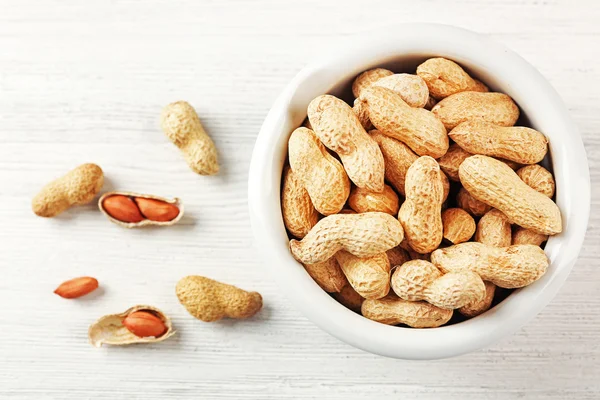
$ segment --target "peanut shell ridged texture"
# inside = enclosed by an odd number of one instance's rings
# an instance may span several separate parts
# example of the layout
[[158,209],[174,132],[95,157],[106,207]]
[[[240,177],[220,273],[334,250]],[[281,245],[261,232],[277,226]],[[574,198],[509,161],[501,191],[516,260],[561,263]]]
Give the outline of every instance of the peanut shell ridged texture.
[[548,235],[540,234],[528,229],[517,227],[512,234],[512,245],[525,244],[529,244],[539,246],[544,242],[548,240]]
[[301,240],[319,220],[319,215],[312,203],[309,194],[299,180],[295,178],[293,171],[286,165],[283,174],[282,198],[281,204],[284,223],[291,235]]
[[454,244],[462,243],[468,241],[473,235],[476,229],[476,225],[472,216],[464,210],[460,208],[449,208],[442,212],[443,233],[443,237]]
[[453,314],[453,310],[443,309],[434,306],[424,301],[414,302],[403,300],[394,295],[389,295],[384,298],[373,300],[364,300],[361,311],[363,316],[374,321],[389,325],[393,325],[404,324],[414,328],[432,328],[442,326],[450,320]]
[[511,225],[505,214],[496,209],[492,209],[481,218],[477,224],[477,230],[475,236],[475,241],[491,246],[498,247],[507,247],[511,245]]
[[490,282],[485,281],[485,295],[481,300],[477,301],[471,302],[462,307],[458,309],[459,313],[466,317],[471,318],[481,314],[488,310],[491,306],[495,295],[496,286]]
[[213,175],[218,173],[219,168],[216,148],[213,141],[205,131],[195,110],[190,104],[184,101],[179,101],[167,105],[163,110],[161,116],[161,127],[167,136],[183,153],[187,163],[192,170],[201,175]]
[[335,214],[342,209],[349,195],[350,189],[350,183],[342,164],[328,152],[311,129],[301,127],[296,129],[291,136],[288,143],[288,152],[290,165],[295,177],[300,181],[302,185],[307,191],[314,206],[318,212],[325,215]]
[[458,172],[460,164],[467,158],[473,155],[461,148],[458,144],[454,143],[449,148],[446,154],[437,160],[439,164],[442,171],[452,180],[458,182],[460,181]]
[[461,123],[448,133],[450,138],[466,151],[475,154],[479,154],[497,157],[523,164],[534,164],[541,161],[545,156],[548,150],[548,140],[543,134],[533,129],[525,127],[505,127],[496,125],[485,121],[477,120],[470,120]]
[[510,222],[543,234],[553,235],[562,231],[561,213],[556,204],[549,198],[533,189],[523,182],[514,171],[502,162],[486,156],[477,155],[468,158],[460,166],[459,173],[461,182],[466,190],[475,198],[501,211],[508,217]]
[[412,249],[421,254],[429,253],[439,247],[443,236],[443,228],[441,214],[444,190],[439,166],[433,158],[425,156],[415,161],[410,167],[406,175],[406,182],[405,186],[406,198],[400,209],[398,217],[404,230],[408,243]]
[[432,96],[438,99],[442,99],[459,92],[469,91],[482,92],[487,92],[488,88],[484,84],[479,81],[474,79],[465,72],[464,69],[454,62],[444,58],[432,58],[417,66],[417,75],[421,77],[426,83]]
[[192,316],[203,321],[208,322],[216,321],[226,317],[238,319],[249,318],[256,314],[262,307],[262,298],[260,294],[256,292],[248,292],[231,285],[226,284],[201,276],[188,276],[181,279],[176,286],[176,293],[180,302]]
[[354,97],[358,98],[363,90],[367,88],[372,86],[378,80],[388,76],[395,75],[392,71],[386,69],[380,68],[375,68],[370,70],[365,71],[359,75],[354,81],[352,86],[352,90]]
[[486,213],[490,211],[492,207],[485,203],[475,198],[463,187],[461,187],[457,195],[457,205],[462,209],[463,209],[474,216],[482,216]]
[[442,122],[446,129],[451,130],[461,123],[470,120],[481,120],[502,126],[513,126],[516,122],[519,116],[519,110],[517,106],[508,95],[500,93],[483,93],[470,91],[457,93],[446,98],[436,104],[432,111]]
[[40,192],[32,199],[32,209],[35,214],[42,217],[53,217],[61,213],[73,205],[82,205],[91,202],[102,187],[104,182],[103,171],[98,165],[89,163],[80,165],[63,176],[51,182],[42,188]]
[[390,287],[390,264],[385,252],[370,257],[360,258],[342,250],[335,254],[335,258],[338,262],[349,283],[359,295],[367,299],[376,299],[384,297],[388,294]]
[[[104,344],[115,345],[126,345],[138,343],[155,343],[165,340],[175,334],[171,321],[161,310],[152,306],[144,305],[138,305],[131,308],[122,313],[103,316],[90,326],[88,332],[89,342],[96,347],[100,347]],[[148,312],[159,318],[164,324],[167,329],[161,336],[157,337],[150,336],[142,337],[137,336],[130,331],[127,327],[123,325],[123,321],[127,316],[140,311]]]
[[427,104],[429,97],[429,91],[426,83],[421,77],[411,74],[402,73],[384,77],[374,82],[372,86],[383,87],[391,90],[399,94],[402,99],[411,107],[423,108]]
[[517,170],[516,172],[523,182],[532,188],[550,198],[554,197],[555,187],[555,182],[551,173],[543,167],[539,165],[528,165]]
[[431,262],[444,272],[460,271],[466,269],[477,273],[483,280],[488,281],[500,287],[510,289],[524,287],[539,279],[546,272],[549,262],[544,252],[540,247],[531,245],[518,245],[502,248],[495,247],[476,242],[468,242],[441,249],[435,250],[431,256]]
[[316,134],[324,145],[338,154],[350,179],[356,186],[376,192],[382,192],[384,185],[384,159],[379,147],[373,138],[369,136],[352,110],[345,102],[331,95],[323,95],[314,99],[308,106],[308,116]]
[[371,122],[369,118],[368,111],[366,103],[363,102],[356,98],[352,110],[359,120],[362,127],[367,131],[371,130],[373,127]]
[[406,145],[400,141],[389,137],[376,130],[373,130],[369,132],[379,145],[384,157],[385,167],[385,178],[400,194],[405,195],[405,181],[406,173],[413,162],[417,160],[418,156]]
[[305,264],[304,266],[307,272],[320,287],[325,291],[329,293],[338,292],[348,283],[338,263],[334,257],[330,258],[330,259],[320,263],[310,264]]
[[393,248],[386,251],[386,254],[390,263],[391,268],[399,266],[412,259],[406,250],[398,246]]
[[365,299],[361,296],[353,289],[351,285],[346,285],[341,289],[339,293],[333,293],[333,296],[336,300],[347,308],[357,313],[361,313],[361,306]]
[[396,218],[388,214],[379,212],[369,212],[360,214],[339,214],[326,217],[319,221],[307,235],[300,241],[290,240],[290,249],[294,257],[303,264],[311,264],[326,261],[340,250],[345,250],[358,257],[369,257],[382,253],[399,244],[405,236],[402,227]]
[[443,156],[449,148],[449,139],[443,124],[428,110],[410,107],[397,93],[386,88],[374,86],[364,91],[361,95],[361,99],[367,102],[371,122],[381,133],[403,142],[411,148],[418,155],[426,155],[436,158]]
[[399,209],[399,200],[398,196],[390,186],[386,185],[381,193],[372,192],[355,186],[351,191],[348,201],[349,206],[355,211],[360,213],[376,211],[383,212],[396,216]]
[[446,309],[454,309],[459,308],[471,302],[480,301],[485,295],[485,285],[479,276],[471,271],[459,271],[442,274],[432,263],[421,260],[414,260],[406,263],[396,269],[391,280],[391,286],[396,295],[405,300],[412,301],[424,300],[438,307]]

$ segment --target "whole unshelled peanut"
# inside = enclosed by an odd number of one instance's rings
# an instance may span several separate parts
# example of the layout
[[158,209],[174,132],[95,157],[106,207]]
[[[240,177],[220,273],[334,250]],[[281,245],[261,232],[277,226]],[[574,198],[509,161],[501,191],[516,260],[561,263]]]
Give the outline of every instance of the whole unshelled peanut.
[[476,229],[476,225],[472,216],[466,211],[460,208],[450,208],[442,211],[443,236],[444,238],[454,244],[462,243],[468,241],[473,235]]
[[466,317],[471,318],[481,314],[489,309],[491,306],[494,298],[496,287],[493,283],[485,281],[485,295],[481,300],[477,301],[471,302],[462,307],[458,309],[459,313]]
[[443,123],[447,130],[451,130],[461,123],[470,120],[481,120],[493,123],[502,126],[513,126],[516,122],[519,116],[519,109],[512,99],[508,95],[501,93],[483,93],[470,91],[456,93],[442,100],[430,111],[437,116]]
[[456,200],[459,207],[474,216],[482,216],[486,213],[492,209],[492,207],[474,198],[464,187],[460,187]]
[[393,75],[395,74],[391,71],[386,69],[380,68],[375,68],[363,72],[357,76],[354,81],[352,87],[352,91],[355,98],[358,98],[363,90],[373,85],[377,81],[382,78]]
[[39,193],[32,199],[32,209],[36,215],[43,217],[53,217],[61,213],[73,205],[82,205],[91,202],[102,187],[104,182],[103,171],[98,165],[89,163],[81,165],[43,187]]
[[355,256],[345,251],[341,250],[336,253],[335,257],[348,281],[350,284],[359,295],[367,299],[376,299],[384,297],[388,294],[390,287],[390,264],[388,259],[386,253],[380,253],[373,256],[361,258]]
[[338,154],[351,181],[357,186],[375,192],[381,192],[384,187],[384,161],[382,153],[374,139],[367,134],[360,122],[348,104],[332,95],[322,95],[312,100],[308,107],[308,116],[315,133],[326,147]]
[[377,80],[371,86],[383,87],[391,90],[399,94],[402,99],[411,107],[423,108],[427,104],[429,97],[429,91],[426,82],[420,77],[416,75],[404,73],[387,76]]
[[405,181],[406,173],[413,162],[417,160],[418,156],[406,145],[402,142],[385,135],[377,130],[373,130],[368,133],[376,140],[383,154],[385,165],[385,178],[400,194],[405,195]]
[[294,257],[302,263],[312,264],[325,261],[331,257],[340,250],[345,250],[358,257],[369,257],[382,253],[399,244],[405,236],[401,225],[397,219],[388,214],[380,212],[368,212],[360,214],[338,214],[329,216],[320,220],[301,241],[291,239],[290,244],[290,249]]
[[349,206],[355,211],[359,213],[374,211],[384,212],[394,216],[397,215],[399,208],[399,201],[398,196],[390,186],[386,185],[381,193],[372,192],[355,186],[351,191],[348,201]]
[[442,99],[459,92],[470,91],[483,92],[487,92],[488,88],[481,82],[468,75],[461,66],[450,60],[440,57],[428,59],[417,67],[417,75],[421,77],[426,83],[432,96],[438,99]]
[[295,129],[288,142],[288,153],[290,165],[295,177],[299,180],[308,193],[313,204],[317,211],[324,215],[330,215],[339,212],[343,207],[349,195],[350,189],[350,183],[342,164],[328,152],[312,130],[303,127]]
[[381,133],[404,142],[418,155],[427,155],[437,159],[445,154],[449,146],[449,142],[446,130],[441,122],[428,110],[410,107],[396,92],[386,88],[374,86],[365,90],[361,95],[361,99],[367,103],[369,115],[371,122]]
[[507,247],[511,245],[511,225],[505,214],[496,209],[492,209],[481,218],[477,224],[477,229],[475,235],[475,241],[491,246],[498,247]]
[[412,249],[419,253],[428,253],[439,247],[443,236],[443,228],[441,216],[441,210],[443,202],[443,184],[439,166],[433,158],[424,155],[414,162],[408,169],[405,186],[406,198],[400,209],[398,218],[403,227],[408,243]]
[[201,175],[215,175],[219,170],[216,148],[213,141],[204,129],[194,108],[188,103],[184,101],[179,101],[167,105],[163,110],[161,116],[161,127],[169,139],[182,151],[189,166],[193,171]]
[[468,242],[436,250],[431,254],[431,262],[443,272],[461,271],[466,269],[477,273],[483,280],[491,282],[500,287],[510,289],[524,287],[539,279],[546,272],[549,262],[544,252],[540,247],[531,245],[518,245],[502,248],[495,247],[476,242]]
[[337,293],[332,294],[336,300],[347,308],[357,313],[361,313],[361,306],[365,299],[361,296],[353,289],[351,285],[346,285]]
[[555,187],[555,182],[551,173],[543,167],[539,165],[528,165],[517,170],[516,172],[523,182],[537,191],[550,198],[554,197]]
[[466,190],[475,198],[503,212],[511,222],[539,233],[551,235],[556,234],[562,231],[561,212],[553,201],[530,187],[521,180],[515,172],[502,162],[486,156],[477,155],[468,158],[462,163],[459,169],[460,180]]
[[525,127],[506,127],[480,120],[470,120],[461,123],[449,132],[449,137],[465,150],[471,153],[503,158],[522,164],[535,164],[544,158],[548,150],[548,140],[543,134],[533,129]]
[[295,177],[293,172],[289,166],[285,166],[283,173],[283,181],[281,199],[282,214],[285,226],[292,236],[302,239],[319,220],[319,215],[314,206],[307,191],[300,181]]
[[394,293],[404,300],[413,301],[423,300],[438,307],[448,309],[456,309],[472,302],[480,301],[485,295],[485,286],[482,280],[476,273],[467,270],[451,272],[443,274],[432,263],[421,260],[412,260],[395,269],[391,281],[391,285]]
[[540,234],[531,230],[520,227],[517,227],[512,234],[512,245],[525,244],[529,244],[539,246],[544,242],[548,240],[548,235]]
[[414,328],[429,328],[438,327],[448,322],[451,318],[453,314],[453,310],[440,308],[423,301],[414,302],[401,299],[395,295],[391,294],[381,299],[364,300],[361,310],[363,316],[374,321],[389,325],[393,325],[404,324]]
[[329,293],[339,292],[343,287],[347,285],[347,281],[338,263],[334,257],[333,257],[323,262],[312,264],[304,264],[305,269],[307,272],[320,287],[325,291]]

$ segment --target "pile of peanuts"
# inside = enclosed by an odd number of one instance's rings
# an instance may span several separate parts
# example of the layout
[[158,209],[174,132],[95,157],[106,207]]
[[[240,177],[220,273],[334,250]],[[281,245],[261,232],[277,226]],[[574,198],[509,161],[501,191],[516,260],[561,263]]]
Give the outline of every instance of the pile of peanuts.
[[348,308],[380,323],[421,328],[439,327],[450,321],[455,309],[466,319],[488,311],[493,303],[497,288],[512,289],[524,287],[538,280],[546,272],[549,262],[541,246],[549,237],[562,231],[561,212],[553,200],[555,185],[552,174],[539,164],[548,152],[548,139],[535,129],[514,126],[519,119],[519,108],[508,95],[489,91],[486,85],[470,76],[461,66],[446,58],[431,58],[419,65],[415,74],[397,73],[380,68],[365,71],[354,80],[352,88],[355,99],[353,107],[331,95],[320,95],[308,105],[308,120],[291,134],[288,145],[288,164],[283,169],[281,202],[283,219],[290,236],[290,251],[322,289]]

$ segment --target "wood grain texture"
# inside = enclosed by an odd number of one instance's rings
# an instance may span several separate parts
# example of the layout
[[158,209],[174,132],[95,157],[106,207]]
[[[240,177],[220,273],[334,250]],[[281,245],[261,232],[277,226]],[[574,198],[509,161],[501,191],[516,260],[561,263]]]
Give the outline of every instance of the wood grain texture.
[[[0,233],[2,278],[0,282],[0,399],[69,399],[92,398],[175,399],[409,398],[414,399],[596,399],[600,397],[600,185],[600,74],[598,49],[600,5],[596,0],[526,0],[330,1],[310,0],[296,3],[272,0],[240,1],[117,1],[107,2],[0,0]],[[256,134],[276,95],[301,67],[336,42],[344,46],[380,25],[416,21],[443,22],[485,32],[520,53],[546,76],[562,96],[583,134],[592,174],[592,211],[586,243],[575,269],[555,300],[535,319],[514,335],[484,350],[454,359],[432,362],[409,362],[382,358],[351,348],[316,328],[286,301],[279,288],[266,274],[252,245],[246,201],[247,171]],[[71,210],[51,221],[33,216],[29,201],[42,185],[84,161],[101,164],[108,179],[104,190],[120,189],[183,198],[187,215],[173,229],[125,230],[108,222],[93,204]],[[178,303],[174,291],[177,280],[187,274],[202,274],[263,293],[266,307],[255,319],[208,324],[192,319]],[[93,349],[87,342],[87,326],[101,315],[122,311],[138,303],[150,303],[169,313],[179,333],[171,340],[153,346]],[[217,177],[200,177],[191,172],[178,151],[157,127],[161,107],[182,98],[196,106],[204,125],[216,142],[222,167]],[[103,289],[86,299],[67,301],[51,293],[61,281],[80,275],[97,276]]]

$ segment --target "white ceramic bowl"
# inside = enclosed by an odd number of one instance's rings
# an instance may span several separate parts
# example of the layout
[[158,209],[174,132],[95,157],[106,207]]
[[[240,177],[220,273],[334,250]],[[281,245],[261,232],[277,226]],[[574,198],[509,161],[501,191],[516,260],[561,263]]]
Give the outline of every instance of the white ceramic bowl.
[[[257,246],[262,253],[268,276],[275,278],[282,291],[313,323],[334,336],[360,349],[390,357],[408,359],[438,359],[466,353],[488,345],[515,331],[532,318],[553,298],[567,277],[576,260],[584,239],[590,207],[590,182],[586,154],[578,131],[560,97],[539,72],[514,52],[482,35],[455,27],[431,24],[404,24],[375,31],[357,44],[354,40],[347,49],[334,48],[321,60],[304,68],[289,84],[276,101],[265,120],[256,142],[249,172],[249,205],[252,225]],[[545,251],[551,262],[548,272],[538,281],[528,287],[514,292],[497,306],[480,316],[457,324],[431,329],[413,329],[386,325],[371,321],[345,308],[321,289],[292,257],[288,249],[288,241],[280,210],[280,187],[282,167],[286,157],[288,136],[306,117],[308,103],[319,94],[332,93],[349,100],[348,94],[351,80],[362,71],[375,67],[387,67],[397,72],[414,70],[418,63],[431,56],[443,56],[458,62],[496,91],[506,93],[514,99],[531,126],[548,136],[557,189],[556,200],[562,212],[564,232],[548,240]]]

